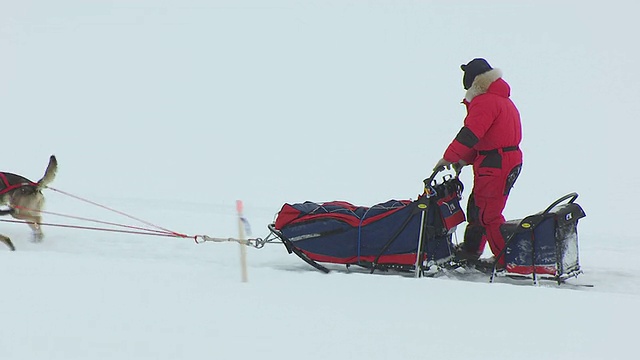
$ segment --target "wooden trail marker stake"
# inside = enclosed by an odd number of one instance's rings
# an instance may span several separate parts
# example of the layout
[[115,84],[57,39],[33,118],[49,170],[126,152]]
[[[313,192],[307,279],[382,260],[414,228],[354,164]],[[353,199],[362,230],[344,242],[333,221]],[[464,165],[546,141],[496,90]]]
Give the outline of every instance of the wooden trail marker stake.
[[241,266],[242,282],[248,282],[247,266],[246,255],[246,249],[245,228],[243,216],[243,202],[240,200],[236,200],[236,207],[238,215],[238,227],[239,235],[240,243],[239,241],[240,251],[240,262]]

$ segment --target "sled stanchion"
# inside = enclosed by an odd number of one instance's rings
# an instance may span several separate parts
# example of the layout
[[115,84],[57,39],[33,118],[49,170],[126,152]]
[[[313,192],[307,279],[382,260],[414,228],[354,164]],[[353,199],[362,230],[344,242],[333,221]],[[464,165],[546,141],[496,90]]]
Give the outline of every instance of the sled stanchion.
[[238,227],[240,251],[240,255],[241,275],[242,282],[247,282],[248,280],[247,268],[246,253],[246,247],[242,244],[246,242],[245,235],[245,221],[243,217],[243,204],[241,200],[236,200],[236,207],[238,215]]
[[417,204],[419,209],[420,209],[421,213],[420,229],[417,249],[416,253],[415,272],[415,277],[417,278],[421,277],[422,273],[423,242],[424,241],[425,225],[426,218],[429,205],[429,199],[436,193],[431,184],[435,176],[439,171],[434,171],[429,178],[424,180],[424,195],[426,198],[426,204],[422,203]]
[[538,279],[536,261],[536,245],[535,240],[536,242],[535,236],[535,232],[531,230],[531,236],[532,256],[532,275],[533,283],[534,285],[538,285]]
[[425,229],[425,223],[430,202],[430,198],[438,194],[431,185],[431,184],[436,175],[440,170],[435,170],[431,175],[431,176],[423,181],[424,185],[424,195],[426,199],[426,203],[420,203],[416,206],[420,209],[421,213],[420,230],[416,254],[415,271],[415,277],[417,278],[421,277],[422,273],[423,249]]
[[[424,208],[421,208],[422,212],[421,216],[420,229],[418,244],[416,253],[415,274],[415,278],[421,277],[422,273],[422,262],[423,246],[424,230],[426,213],[427,205],[424,205]],[[419,208],[421,204],[420,203]]]

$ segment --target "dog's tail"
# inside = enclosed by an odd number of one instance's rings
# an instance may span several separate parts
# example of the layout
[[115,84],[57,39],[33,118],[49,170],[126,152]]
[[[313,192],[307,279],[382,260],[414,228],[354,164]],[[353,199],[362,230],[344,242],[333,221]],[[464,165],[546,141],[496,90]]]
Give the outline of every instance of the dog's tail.
[[39,189],[42,189],[47,187],[47,185],[53,181],[56,175],[58,166],[57,160],[55,156],[51,154],[49,161],[49,163],[47,167],[44,175],[37,183]]

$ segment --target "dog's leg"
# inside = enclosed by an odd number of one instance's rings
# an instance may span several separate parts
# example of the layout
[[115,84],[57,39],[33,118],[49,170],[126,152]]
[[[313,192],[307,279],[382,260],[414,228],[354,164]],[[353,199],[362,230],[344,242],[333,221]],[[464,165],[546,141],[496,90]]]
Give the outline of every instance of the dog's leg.
[[11,251],[15,251],[15,248],[12,242],[9,237],[2,235],[0,235],[0,242],[1,242],[7,245]]
[[29,226],[32,230],[32,241],[35,242],[39,242],[43,241],[44,235],[40,226],[38,222],[29,222],[28,224]]
[[14,218],[25,221],[32,231],[32,242],[40,242],[43,240],[44,236],[40,225],[41,221],[41,216],[28,212],[17,211],[12,214]]

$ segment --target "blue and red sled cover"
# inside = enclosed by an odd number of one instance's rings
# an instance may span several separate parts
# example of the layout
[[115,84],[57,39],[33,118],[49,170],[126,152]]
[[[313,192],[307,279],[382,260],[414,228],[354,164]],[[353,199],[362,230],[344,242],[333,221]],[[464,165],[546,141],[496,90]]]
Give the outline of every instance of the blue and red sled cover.
[[339,201],[321,203],[309,202],[284,205],[277,216],[275,227],[297,248],[314,261],[342,264],[360,264],[365,262],[383,264],[413,265],[416,261],[420,231],[421,220],[423,212],[425,217],[423,260],[438,262],[451,257],[452,250],[450,230],[465,220],[457,197],[442,198],[435,202],[438,206],[425,206],[427,199],[421,198],[415,201],[405,200],[392,200],[369,207],[357,206],[347,202]]

